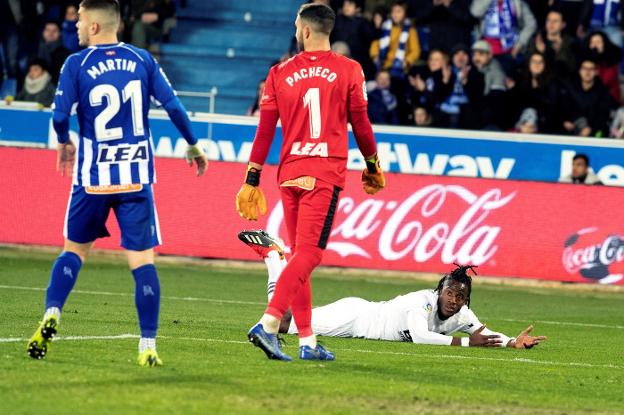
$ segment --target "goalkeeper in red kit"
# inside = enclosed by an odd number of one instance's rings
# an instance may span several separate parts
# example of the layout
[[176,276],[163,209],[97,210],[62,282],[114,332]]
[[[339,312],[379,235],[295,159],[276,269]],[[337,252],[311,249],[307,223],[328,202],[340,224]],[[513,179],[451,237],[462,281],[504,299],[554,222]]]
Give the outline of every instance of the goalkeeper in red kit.
[[345,184],[348,149],[348,135],[347,122],[350,122],[360,150],[366,161],[366,168],[362,174],[363,187],[367,193],[374,194],[385,186],[385,179],[378,162],[374,136],[367,114],[367,101],[364,75],[358,63],[331,51],[329,37],[336,17],[330,7],[319,4],[307,4],[300,7],[295,23],[297,41],[302,52],[290,59],[271,68],[260,104],[260,119],[252,149],[245,182],[236,197],[236,208],[241,216],[250,220],[257,220],[259,214],[266,214],[266,201],[259,186],[261,171],[274,136],[277,121],[281,118],[283,138],[278,175],[278,180],[292,255],[281,275],[272,298],[262,318],[248,333],[249,341],[264,351],[269,359],[293,360],[281,350],[277,336],[281,318],[290,308],[298,328],[299,342],[299,358],[306,360],[334,360],[335,356],[316,342],[311,326],[311,273],[320,262],[329,237],[341,190]]

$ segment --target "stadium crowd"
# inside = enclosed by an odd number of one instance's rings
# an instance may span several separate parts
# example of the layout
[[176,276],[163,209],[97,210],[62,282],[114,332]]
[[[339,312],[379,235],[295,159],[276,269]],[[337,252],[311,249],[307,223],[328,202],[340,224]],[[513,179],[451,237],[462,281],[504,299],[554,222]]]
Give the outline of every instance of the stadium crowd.
[[[624,111],[621,94],[622,51],[624,22],[619,0],[402,0],[311,0],[329,4],[337,13],[336,25],[331,37],[333,50],[359,61],[365,73],[369,98],[369,117],[376,124],[406,125],[620,138],[624,138]],[[45,107],[51,104],[60,69],[66,57],[79,49],[76,27],[78,0],[0,0],[0,91],[4,79],[12,79],[15,99],[38,102]],[[119,35],[122,40],[157,53],[159,44],[175,24],[175,10],[183,0],[120,0],[123,20]],[[283,60],[298,52],[294,40]],[[249,110],[249,115],[258,113],[257,102]],[[261,96],[262,81],[257,90]]]
[[[624,138],[624,111],[621,107],[620,76],[622,65],[622,29],[624,24],[619,0],[426,0],[380,1],[346,0],[340,1],[312,0],[330,5],[337,13],[336,25],[331,37],[333,50],[359,61],[365,72],[369,97],[369,117],[374,123],[570,135]],[[283,60],[297,52],[294,42]]]
[[[0,0],[0,91],[4,80],[12,80],[14,85],[15,99],[23,101],[33,101],[45,106],[51,106],[60,70],[67,56],[81,49],[78,43],[78,36],[76,26],[79,0]],[[180,0],[119,0],[122,16],[119,38],[138,47],[150,49],[153,53],[157,53],[159,42],[166,38],[168,32],[175,23],[175,10]]]

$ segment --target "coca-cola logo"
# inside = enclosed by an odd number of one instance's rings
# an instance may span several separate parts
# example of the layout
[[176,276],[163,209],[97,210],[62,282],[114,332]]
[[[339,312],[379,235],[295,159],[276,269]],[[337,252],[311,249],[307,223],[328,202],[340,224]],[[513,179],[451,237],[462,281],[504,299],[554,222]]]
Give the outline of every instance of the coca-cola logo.
[[[353,197],[343,197],[340,202],[330,241],[326,247],[343,257],[358,256],[366,259],[379,258],[389,261],[411,259],[418,263],[426,262],[438,255],[442,263],[449,264],[455,262],[480,265],[493,258],[498,248],[496,241],[502,227],[486,223],[486,219],[494,211],[508,204],[516,196],[515,192],[505,195],[497,187],[478,195],[461,186],[434,184],[418,189],[401,201],[368,198],[358,203]],[[283,221],[282,203],[278,203],[269,216],[267,229],[270,234],[278,234]]]
[[582,277],[595,280],[607,284],[614,283],[624,278],[624,275],[620,273],[612,273],[609,267],[614,264],[624,262],[624,238],[617,235],[608,235],[600,236],[598,228],[594,227],[588,227],[578,231],[565,240],[562,258],[562,263],[566,271],[571,274],[579,273]]

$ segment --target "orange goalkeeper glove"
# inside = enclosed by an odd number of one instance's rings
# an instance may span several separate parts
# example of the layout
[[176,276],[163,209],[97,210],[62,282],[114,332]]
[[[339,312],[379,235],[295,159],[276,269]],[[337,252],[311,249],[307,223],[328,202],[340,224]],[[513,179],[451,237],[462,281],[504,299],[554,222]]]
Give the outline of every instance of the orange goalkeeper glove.
[[371,195],[376,193],[385,187],[386,183],[385,178],[378,159],[377,153],[370,158],[366,160],[366,169],[362,173],[362,180],[363,188],[366,193]]
[[258,210],[261,215],[267,214],[267,205],[265,196],[259,187],[260,177],[261,170],[248,166],[246,179],[236,196],[236,209],[240,216],[246,219],[254,221],[258,219]]

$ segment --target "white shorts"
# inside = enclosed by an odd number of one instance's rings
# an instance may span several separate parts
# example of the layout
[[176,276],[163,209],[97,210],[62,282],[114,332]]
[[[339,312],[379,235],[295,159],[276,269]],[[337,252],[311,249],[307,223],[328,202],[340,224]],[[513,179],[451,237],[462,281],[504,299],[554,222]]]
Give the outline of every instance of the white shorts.
[[[372,303],[361,298],[351,297],[347,297],[327,305],[313,309],[311,323],[313,332],[317,335],[332,337],[356,337],[358,318],[367,315]],[[297,329],[293,318],[288,331],[289,334],[297,334]]]

